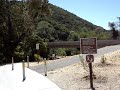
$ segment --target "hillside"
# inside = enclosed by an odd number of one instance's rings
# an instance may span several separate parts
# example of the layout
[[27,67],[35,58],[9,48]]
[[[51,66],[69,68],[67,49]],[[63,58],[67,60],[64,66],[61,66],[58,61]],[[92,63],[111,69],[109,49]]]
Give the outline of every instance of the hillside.
[[53,12],[51,18],[54,19],[52,20],[56,22],[60,21],[58,22],[67,28],[72,31],[72,30],[75,31],[82,31],[83,27],[85,27],[85,25],[87,29],[92,30],[96,28],[97,28],[97,26],[92,24],[92,23],[89,22],[77,16],[76,15],[69,12],[68,11],[61,8],[53,5],[51,4],[50,3],[50,8]]
[[[51,15],[47,17],[43,17],[39,19],[38,30],[39,36],[43,37],[41,38],[48,37],[46,38],[50,41],[56,41],[60,40],[64,41],[71,40],[79,40],[80,37],[98,37],[98,39],[109,39],[110,37],[110,36],[107,31],[103,28],[95,25],[90,22],[88,22],[88,21],[81,18],[72,13],[68,12],[68,11],[54,5],[50,4],[49,3],[49,7],[51,11]],[[44,33],[43,31],[44,29]]]
[[[15,62],[21,61],[22,60],[28,55],[32,56],[32,60],[36,60],[34,58],[34,54],[37,53],[38,53],[35,46],[36,46],[36,42],[40,44],[40,49],[39,53],[41,57],[47,57],[49,52],[52,53],[52,51],[47,51],[47,42],[64,41],[77,41],[81,38],[93,37],[97,37],[99,39],[110,39],[110,36],[108,32],[102,28],[95,25],[71,13],[63,9],[51,4],[46,5],[45,8],[43,4],[38,5],[36,9],[34,2],[29,3],[20,3],[22,2],[17,0],[16,1],[12,0],[8,3],[5,3],[8,1],[2,0],[0,4],[1,4],[0,11],[0,25],[1,29],[0,34],[0,42],[1,40],[0,48],[0,63],[6,63],[11,62],[11,57],[14,56],[16,61]],[[61,49],[60,49],[56,51],[57,55],[58,53],[61,55],[65,55],[65,50]],[[33,7],[29,6],[33,3]],[[70,55],[69,51],[68,49],[67,51],[69,55]],[[74,50],[69,50],[71,51],[73,51]],[[37,1],[36,4],[37,6]],[[24,8],[23,5],[23,4],[24,4]]]

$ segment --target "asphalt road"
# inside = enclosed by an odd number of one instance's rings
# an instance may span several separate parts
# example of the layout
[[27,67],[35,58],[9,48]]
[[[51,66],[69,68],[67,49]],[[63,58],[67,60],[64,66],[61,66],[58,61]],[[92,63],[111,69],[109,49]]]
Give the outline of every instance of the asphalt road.
[[[47,64],[47,70],[49,71],[64,67],[72,64],[79,63],[80,61],[79,55],[74,55],[76,56],[72,56],[65,58],[59,59],[55,61],[51,62]],[[112,52],[118,50],[120,50],[120,45],[116,45],[114,46],[110,46],[102,48],[97,50],[97,54],[94,54],[94,56],[95,58],[107,53]],[[44,73],[45,69],[44,71],[44,65],[42,64],[37,66],[31,67],[29,68],[39,73]],[[85,57],[85,55],[82,56]]]
[[[77,55],[75,56],[67,57],[67,59],[65,58],[59,59],[55,61],[48,63],[47,64],[47,70],[49,71],[53,70],[67,66],[72,64],[80,62],[79,56]],[[44,71],[44,64],[40,64],[42,65],[34,66],[35,67],[31,67],[29,68],[39,73],[43,73]]]

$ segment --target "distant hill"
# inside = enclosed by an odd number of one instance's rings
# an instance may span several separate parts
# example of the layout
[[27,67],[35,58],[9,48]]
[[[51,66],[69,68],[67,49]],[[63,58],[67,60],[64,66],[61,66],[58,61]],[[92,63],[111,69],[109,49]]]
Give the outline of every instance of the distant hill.
[[54,21],[58,22],[59,20],[59,23],[63,25],[71,30],[76,31],[81,31],[83,27],[84,29],[85,25],[87,29],[92,30],[98,27],[98,26],[95,25],[90,22],[87,21],[79,17],[72,13],[68,12],[68,11],[61,8],[53,5],[51,4],[50,3],[50,8],[53,12],[51,18],[55,20]]
[[68,11],[54,5],[50,4],[49,5],[49,6],[51,10],[51,15],[48,17],[41,18],[39,21],[38,28],[38,32],[39,36],[43,37],[41,38],[47,37],[47,40],[50,41],[56,41],[60,40],[64,41],[71,40],[79,40],[80,37],[84,38],[87,37],[98,37],[98,39],[108,39],[110,38],[110,34],[103,28],[95,25],[90,22],[88,22],[88,21],[81,18],[72,13],[68,12]]

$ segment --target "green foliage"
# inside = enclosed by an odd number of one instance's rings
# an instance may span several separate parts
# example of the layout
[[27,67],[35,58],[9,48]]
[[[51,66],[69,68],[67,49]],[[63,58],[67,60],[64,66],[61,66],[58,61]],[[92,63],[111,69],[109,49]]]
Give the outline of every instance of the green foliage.
[[111,30],[112,34],[112,38],[114,39],[118,39],[120,35],[119,36],[120,32],[119,30],[120,30],[120,17],[118,17],[119,22],[118,20],[118,22],[111,22],[113,23],[109,22],[109,26]]
[[55,49],[54,52],[56,55],[61,56],[65,56],[66,55],[65,48],[57,48],[59,49]]
[[48,41],[55,41],[55,33],[56,35],[55,30],[52,25],[48,22],[43,20],[44,21],[40,21],[38,24],[37,28],[37,32],[36,32],[38,36],[39,36],[44,39],[48,39]]
[[[0,39],[1,43],[0,44],[0,48],[1,62],[2,62],[6,63],[11,62],[11,57],[15,55],[14,54],[18,56],[19,57],[23,57],[23,51],[26,56],[25,52],[26,53],[29,53],[26,51],[32,51],[32,49],[29,49],[24,51],[24,49],[20,44],[21,41],[24,45],[25,44],[24,41],[25,37],[31,36],[31,35],[36,28],[35,26],[37,25],[36,20],[39,16],[40,18],[40,14],[46,16],[44,15],[48,14],[48,4],[47,0],[42,0],[44,2],[40,2],[41,0],[29,0],[29,3],[28,0],[24,2],[17,0],[0,0],[0,32]],[[40,3],[36,3],[36,1],[40,1],[38,2]],[[35,10],[38,8],[39,8],[39,10]],[[34,10],[35,12],[35,13],[33,12]],[[26,46],[28,46],[27,44]]]
[[111,39],[111,34],[108,32],[101,32],[101,33],[97,35],[97,38],[100,40],[107,40]]
[[38,54],[34,54],[34,56],[35,60],[39,63],[42,59],[40,55]]
[[79,34],[74,32],[71,37],[73,41],[79,41],[80,37]]
[[66,49],[65,51],[67,56],[71,56],[72,54],[72,50],[70,49]]
[[[6,0],[0,0],[0,43],[0,61],[1,63],[5,61],[5,63],[7,62],[11,62],[11,60],[10,60],[12,56],[15,56],[22,59],[29,55],[33,57],[36,52],[36,43],[40,43],[40,48],[39,52],[41,57],[45,57],[47,53],[47,46],[46,42],[63,41],[67,41],[72,40],[76,41],[80,39],[78,38],[96,37],[99,39],[110,39],[111,37],[110,33],[106,31],[102,28],[91,23],[71,13],[58,7],[51,4],[48,5],[48,0],[41,0],[44,1],[38,0],[30,0],[23,2],[16,0],[10,0],[12,1]],[[58,49],[54,51],[59,55],[65,55],[65,54],[69,55],[77,53],[77,49]]]
[[24,45],[23,49],[24,47],[24,51],[26,51],[26,56],[29,55],[31,55],[35,50],[36,52],[36,44],[39,43],[40,50],[40,54],[41,53],[47,52],[47,45],[43,42],[42,38],[41,38],[37,35],[34,34],[30,36],[25,39]]
[[24,52],[22,48],[20,47],[22,46],[17,46],[16,50],[15,51],[15,55],[17,58],[21,58],[21,60],[24,59]]
[[[109,33],[102,28],[98,26],[94,25],[91,23],[71,13],[67,11],[55,6],[51,4],[49,6],[52,11],[52,15],[48,16],[49,17],[41,16],[43,17],[39,16],[37,19],[37,29],[35,33],[40,37],[41,37],[43,41],[51,42],[54,41],[65,41],[72,40],[76,41],[80,38],[97,37],[99,39],[110,39],[110,37]],[[62,56],[62,52],[64,55],[65,50],[63,49],[60,49],[56,50],[56,53],[60,55],[61,54]],[[61,53],[59,52],[60,50],[61,52]],[[72,49],[71,52],[73,51]]]
[[38,34],[37,35],[46,40],[51,42],[54,41],[67,41],[72,40],[76,41],[80,39],[78,38],[82,38],[97,37],[99,39],[110,39],[111,37],[109,33],[110,32],[104,31],[106,30],[101,27],[94,25],[91,23],[71,13],[58,7],[51,4],[49,4],[49,6],[52,11],[52,15],[48,16],[47,18],[45,17],[39,18],[38,22],[37,31]]
[[91,31],[92,30],[96,28],[96,26],[89,22],[71,13],[67,11],[55,6],[50,4],[49,6],[53,12],[52,13],[52,14],[49,18],[49,22],[51,22],[51,24],[55,24],[52,26],[56,26],[56,24],[60,24],[60,25],[65,27],[66,28],[70,31],[81,31],[82,28],[85,27],[88,29],[88,27]]

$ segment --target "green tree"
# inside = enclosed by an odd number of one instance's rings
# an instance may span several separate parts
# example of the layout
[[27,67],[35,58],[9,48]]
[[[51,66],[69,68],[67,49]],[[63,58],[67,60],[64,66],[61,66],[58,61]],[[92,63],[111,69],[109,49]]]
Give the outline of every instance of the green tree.
[[112,33],[112,37],[113,39],[117,39],[119,35],[118,32],[118,30],[116,30],[114,21],[113,23],[109,23],[109,25],[111,29]]
[[[0,55],[2,56],[1,61],[2,62],[6,63],[7,62],[11,62],[11,58],[14,54],[15,49],[19,44],[21,42],[25,39],[24,38],[32,34],[32,33],[35,29],[35,27],[37,23],[35,23],[36,19],[40,14],[47,15],[48,13],[48,0],[26,0],[21,1],[13,0],[0,0],[0,25],[1,31],[0,39],[1,43],[0,48]],[[40,9],[37,9],[38,8]]]
[[108,24],[112,32],[112,37],[113,39],[117,39],[119,36],[119,34],[120,30],[119,32],[120,28],[120,17],[118,17],[118,21],[116,22],[109,22]]
[[37,28],[37,35],[38,35],[46,41],[46,40],[51,41],[55,41],[55,33],[56,35],[55,30],[52,25],[48,22],[44,20],[43,20],[39,22]]
[[72,31],[74,32],[70,32],[70,34],[71,34],[69,38],[74,41],[78,41],[80,38],[80,37],[79,33]]

